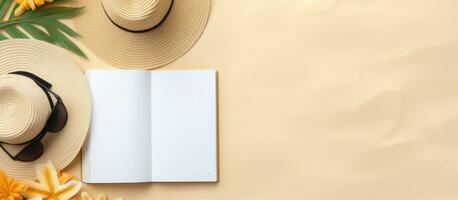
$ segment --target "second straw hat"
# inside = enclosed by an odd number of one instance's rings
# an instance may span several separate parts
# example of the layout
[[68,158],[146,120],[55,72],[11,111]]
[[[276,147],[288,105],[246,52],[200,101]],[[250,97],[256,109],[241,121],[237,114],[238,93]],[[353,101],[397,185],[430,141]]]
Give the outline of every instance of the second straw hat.
[[77,5],[86,7],[85,12],[74,19],[74,23],[77,30],[83,35],[82,42],[99,57],[108,63],[118,67],[136,69],[151,69],[161,67],[174,61],[186,53],[198,40],[205,29],[210,12],[211,0],[91,0],[76,0]]

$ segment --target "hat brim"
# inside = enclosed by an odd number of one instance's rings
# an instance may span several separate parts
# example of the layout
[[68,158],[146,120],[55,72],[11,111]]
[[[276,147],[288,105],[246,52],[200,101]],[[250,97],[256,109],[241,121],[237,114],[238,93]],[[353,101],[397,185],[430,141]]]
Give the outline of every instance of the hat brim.
[[59,94],[63,101],[68,111],[68,120],[64,129],[57,133],[48,133],[42,141],[44,145],[44,153],[38,160],[31,162],[24,162],[14,161],[4,152],[0,150],[0,169],[4,170],[7,174],[21,180],[24,179],[35,179],[36,173],[35,168],[36,164],[51,161],[58,170],[62,169],[72,162],[79,152],[84,142],[89,129],[91,114],[91,95],[88,82],[83,72],[75,61],[67,55],[65,51],[47,43],[36,40],[24,39],[11,39],[0,42],[0,76],[15,71],[27,71],[39,76],[52,84],[52,90]]
[[104,12],[101,0],[77,0],[75,5],[85,6],[85,12],[73,19],[76,28],[82,36],[82,42],[97,55],[102,59],[108,63],[118,67],[132,69],[151,69],[164,66],[174,61],[183,55],[198,41],[206,26],[210,14],[211,0],[174,0],[171,10],[167,17],[159,27],[144,33],[135,33],[123,30],[111,22]]

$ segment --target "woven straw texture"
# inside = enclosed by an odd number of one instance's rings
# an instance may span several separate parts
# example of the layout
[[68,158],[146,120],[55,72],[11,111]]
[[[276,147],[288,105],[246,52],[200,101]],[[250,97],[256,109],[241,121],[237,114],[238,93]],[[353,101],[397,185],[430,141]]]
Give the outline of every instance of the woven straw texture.
[[12,144],[20,144],[32,140],[44,127],[49,116],[50,116],[51,110],[46,96],[42,89],[30,79],[19,75],[14,75],[9,74],[0,76],[0,141]]
[[52,90],[59,94],[67,108],[69,114],[67,123],[64,129],[58,133],[48,133],[42,141],[45,148],[44,154],[36,161],[27,163],[14,161],[9,158],[6,153],[0,150],[0,168],[6,171],[6,173],[19,179],[34,179],[35,175],[35,164],[45,162],[51,160],[57,169],[63,169],[75,158],[83,144],[89,128],[91,109],[91,99],[89,85],[83,73],[76,63],[61,49],[46,43],[35,40],[12,39],[0,42],[0,76],[15,71],[27,71],[35,74],[53,84]]
[[183,55],[197,42],[204,30],[210,13],[211,0],[174,0],[172,7],[169,14],[163,23],[158,27],[150,31],[142,33],[134,33],[123,30],[112,23],[105,13],[101,0],[77,0],[74,5],[81,5],[86,7],[85,13],[74,18],[74,23],[77,30],[84,36],[82,39],[83,43],[102,59],[108,63],[121,68],[140,69],[151,69],[164,66],[174,61]]
[[145,30],[149,29],[158,25],[167,14],[168,11],[172,4],[172,0],[139,0],[135,1],[115,0],[102,0],[103,7],[108,16],[114,23],[130,30],[138,31]]

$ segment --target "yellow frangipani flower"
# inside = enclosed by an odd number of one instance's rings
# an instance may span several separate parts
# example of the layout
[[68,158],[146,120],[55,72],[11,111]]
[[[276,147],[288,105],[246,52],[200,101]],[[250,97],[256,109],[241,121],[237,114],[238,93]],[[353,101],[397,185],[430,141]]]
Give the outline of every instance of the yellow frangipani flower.
[[16,182],[13,178],[9,177],[2,171],[0,171],[0,200],[23,200],[22,193],[27,187],[27,185]]
[[34,10],[38,7],[42,6],[43,5],[47,2],[50,3],[54,1],[55,0],[16,0],[16,4],[18,4],[19,5],[14,12],[15,17],[16,16],[19,16],[23,14],[26,10]]
[[39,182],[31,181],[24,181],[27,183],[28,187],[23,194],[29,199],[38,200],[67,200],[71,198],[77,194],[82,186],[82,182],[75,180],[71,180],[65,183],[60,183],[57,170],[54,167],[50,161],[46,165],[37,165],[37,176]]

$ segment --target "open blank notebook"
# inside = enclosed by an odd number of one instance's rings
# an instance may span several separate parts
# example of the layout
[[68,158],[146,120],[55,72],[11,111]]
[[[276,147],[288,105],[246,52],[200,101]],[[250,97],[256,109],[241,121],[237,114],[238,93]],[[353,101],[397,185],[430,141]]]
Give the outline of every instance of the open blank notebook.
[[186,71],[139,71],[111,70],[91,70],[86,72],[92,92],[93,104],[92,122],[89,136],[83,151],[83,181],[87,183],[119,183],[152,182],[217,182],[217,124],[216,71],[212,70]]

